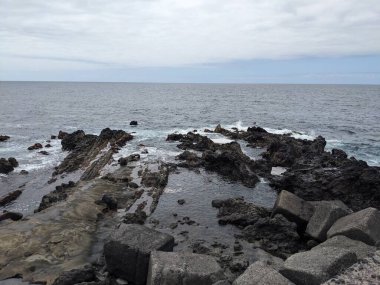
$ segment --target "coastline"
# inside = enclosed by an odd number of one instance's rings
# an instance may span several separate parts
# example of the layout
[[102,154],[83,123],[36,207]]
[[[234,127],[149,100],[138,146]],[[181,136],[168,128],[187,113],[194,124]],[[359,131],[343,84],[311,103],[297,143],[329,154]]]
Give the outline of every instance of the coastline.
[[[159,207],[160,200],[165,198],[168,183],[172,183],[171,177],[188,172],[183,179],[188,175],[211,177],[211,181],[200,185],[204,186],[220,179],[229,181],[242,191],[253,189],[262,184],[268,184],[276,193],[286,190],[298,196],[304,206],[312,202],[339,200],[349,207],[354,213],[369,208],[380,208],[380,168],[367,165],[364,161],[349,158],[342,150],[334,149],[330,152],[325,151],[326,141],[321,136],[309,141],[295,138],[285,134],[274,134],[255,126],[243,131],[236,129],[228,130],[218,126],[213,130],[205,130],[205,133],[220,134],[226,138],[228,143],[218,143],[194,131],[186,134],[169,134],[166,143],[176,145],[181,153],[172,161],[147,161],[142,159],[147,149],[142,145],[139,155],[118,158],[118,153],[128,140],[133,140],[133,135],[124,132],[104,129],[100,135],[87,135],[82,131],[61,134],[61,147],[69,153],[48,179],[44,174],[46,180],[56,179],[48,188],[55,189],[43,197],[38,212],[18,221],[4,220],[0,226],[1,239],[10,241],[1,245],[0,280],[20,275],[27,281],[52,283],[63,272],[80,268],[89,263],[99,272],[89,281],[105,284],[117,276],[103,257],[103,245],[111,241],[110,233],[117,232],[116,226],[122,224],[143,224],[147,227],[173,236],[177,244],[173,251],[193,252],[213,257],[224,270],[223,276],[218,278],[232,282],[257,261],[263,262],[277,273],[284,271],[284,260],[300,252],[307,252],[323,241],[310,237],[305,231],[309,221],[318,205],[312,205],[308,218],[299,219],[300,213],[289,215],[288,210],[277,210],[281,194],[273,208],[258,205],[241,198],[239,192],[227,199],[214,199],[208,205],[216,223],[212,228],[215,233],[209,237],[209,225],[193,219],[194,208],[185,209],[191,200],[167,198],[169,202],[175,204],[178,211],[172,214],[173,221],[154,219],[155,211],[162,211]],[[261,150],[261,156],[254,160],[246,155],[237,141],[245,143],[247,148]],[[287,171],[273,176],[272,167],[281,167]],[[357,256],[348,263],[343,266],[348,267],[357,260]],[[194,193],[201,201],[203,193]],[[222,240],[212,241],[219,234]],[[285,275],[294,278],[287,270]],[[289,207],[296,207],[296,202]]]

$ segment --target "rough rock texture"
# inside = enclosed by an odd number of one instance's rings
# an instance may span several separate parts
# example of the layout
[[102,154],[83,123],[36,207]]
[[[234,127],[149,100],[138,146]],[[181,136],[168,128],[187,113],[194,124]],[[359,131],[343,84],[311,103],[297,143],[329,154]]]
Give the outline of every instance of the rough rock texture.
[[11,157],[9,159],[8,157],[8,162],[15,168],[19,166],[19,163],[18,162],[15,158]]
[[81,269],[75,269],[68,271],[64,272],[54,281],[53,285],[71,285],[79,283],[86,282],[95,281],[96,279],[95,272],[93,268],[89,266]]
[[306,249],[306,245],[304,241],[302,241],[297,231],[297,225],[289,221],[284,217],[279,214],[272,218],[268,217],[258,219],[257,222],[252,225],[245,227],[243,231],[243,237],[250,242],[255,244],[253,246],[259,247],[274,255],[282,258],[286,258],[292,254]]
[[158,232],[141,225],[129,224],[121,224],[119,228],[114,231],[110,239],[104,246],[104,255],[108,271],[113,275],[124,279],[133,284],[140,285],[145,285],[148,271],[149,259],[150,253],[153,251],[172,251],[174,244],[174,238],[170,235]]
[[340,284],[351,285],[371,285],[380,284],[380,251],[376,251],[375,254],[362,260],[348,268],[343,272],[337,276],[323,283],[323,285],[336,285]]
[[[243,153],[240,146],[237,142],[233,142],[225,144],[219,144],[215,143],[210,139],[204,136],[190,132],[186,135],[172,134],[168,136],[167,140],[178,140],[181,142],[177,147],[186,151],[177,157],[180,161],[179,166],[191,168],[204,166],[206,170],[214,171],[227,178],[233,181],[239,181],[249,187],[254,187],[259,181],[258,175],[266,177],[270,172],[270,166],[264,161],[253,161]],[[202,156],[200,157],[188,151],[190,150],[202,151]]]
[[300,285],[318,285],[329,279],[343,270],[354,264],[357,260],[356,254],[346,249],[328,247],[323,247],[300,253],[294,254],[285,261],[284,267],[280,272],[286,277],[293,282]]
[[380,244],[380,211],[374,208],[368,208],[341,218],[335,222],[328,232],[327,235],[329,238],[338,235],[343,235],[355,240],[358,240],[366,243],[370,245],[376,245]]
[[342,202],[338,200],[339,201],[324,201],[319,203],[315,206],[315,210],[313,215],[310,219],[306,229],[306,233],[315,239],[321,241],[327,240],[327,232],[331,227],[338,219],[351,213],[350,209]]
[[269,216],[269,211],[262,207],[257,206],[251,203],[245,202],[243,198],[232,198],[224,200],[212,200],[212,206],[219,209],[218,216],[219,220],[219,224],[223,225],[228,224],[232,224],[241,227],[245,227],[253,224],[257,222],[261,218]]
[[[117,148],[125,145],[127,141],[131,140],[133,136],[121,130],[112,130],[108,128],[102,130],[99,136],[90,134],[85,134],[83,131],[79,130],[71,134],[66,134],[61,137],[63,137],[61,142],[63,150],[69,150],[70,152],[63,161],[57,168],[54,174],[60,174],[64,172],[71,172],[86,167],[90,166],[83,175],[83,180],[87,180],[92,178],[98,174],[99,170],[107,164],[113,153],[117,151]],[[103,153],[101,157],[95,161],[93,161],[97,156],[109,143],[112,147]]]
[[2,197],[0,197],[0,206],[4,206],[9,203],[17,199],[22,193],[22,191],[20,190],[16,190],[14,191],[9,193]]
[[219,280],[224,279],[223,271],[213,256],[183,252],[167,252],[153,251],[150,257],[147,285],[175,285],[179,284],[188,285],[194,284],[201,285],[210,285]]
[[312,216],[314,211],[314,206],[308,202],[287,191],[283,190],[278,196],[271,215],[281,214],[291,221],[295,222],[301,226],[305,226]]
[[261,285],[290,285],[295,284],[291,282],[277,271],[270,266],[262,262],[256,262],[251,264],[245,272],[234,281],[232,285],[254,285],[252,284]]
[[333,247],[338,248],[347,249],[355,253],[358,259],[362,259],[374,253],[376,248],[373,246],[368,245],[360,241],[354,240],[351,239],[344,236],[339,235],[333,237],[322,243],[312,248],[314,249],[325,248],[331,248]]

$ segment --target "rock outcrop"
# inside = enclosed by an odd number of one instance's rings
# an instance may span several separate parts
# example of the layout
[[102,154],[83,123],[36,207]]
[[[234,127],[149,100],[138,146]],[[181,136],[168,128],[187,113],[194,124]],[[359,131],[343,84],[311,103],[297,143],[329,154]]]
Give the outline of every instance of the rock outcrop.
[[9,193],[4,196],[0,197],[0,206],[4,206],[17,199],[22,193],[22,191],[20,190],[16,190]]

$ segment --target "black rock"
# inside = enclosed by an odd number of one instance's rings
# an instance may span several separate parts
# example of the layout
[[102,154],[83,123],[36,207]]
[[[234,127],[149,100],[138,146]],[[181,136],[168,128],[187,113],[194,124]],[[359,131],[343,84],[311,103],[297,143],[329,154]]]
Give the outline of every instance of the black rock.
[[6,141],[6,140],[10,139],[10,137],[5,135],[0,135],[0,142]]
[[16,221],[22,219],[23,215],[21,213],[13,212],[4,211],[3,214],[0,214],[0,221],[7,220],[5,219],[10,219],[14,221]]
[[117,210],[117,205],[118,205],[116,200],[109,194],[104,194],[102,197],[101,201],[106,204],[108,209],[113,210]]
[[11,157],[9,159],[8,157],[8,162],[15,168],[19,166],[19,163],[18,162],[15,158]]
[[4,206],[13,201],[17,199],[22,193],[22,191],[20,190],[16,190],[12,192],[11,192],[0,198],[0,206]]
[[131,121],[130,124],[132,126],[137,126],[138,124],[138,122],[136,121]]
[[38,143],[36,143],[33,145],[28,147],[28,150],[34,150],[43,148],[42,144]]
[[186,204],[185,203],[185,199],[180,199],[176,202],[180,205]]

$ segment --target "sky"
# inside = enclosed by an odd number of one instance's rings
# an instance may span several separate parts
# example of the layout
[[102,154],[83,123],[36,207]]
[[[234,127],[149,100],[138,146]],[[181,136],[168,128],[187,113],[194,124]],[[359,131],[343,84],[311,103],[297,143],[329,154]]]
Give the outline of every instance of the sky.
[[181,82],[262,83],[329,83],[380,84],[380,4],[377,0],[175,0],[34,0],[0,0],[0,80],[74,81]]

